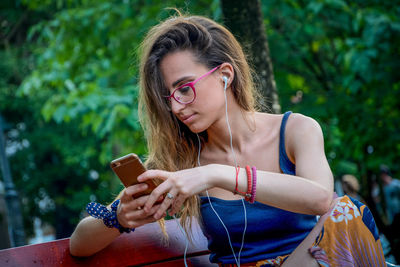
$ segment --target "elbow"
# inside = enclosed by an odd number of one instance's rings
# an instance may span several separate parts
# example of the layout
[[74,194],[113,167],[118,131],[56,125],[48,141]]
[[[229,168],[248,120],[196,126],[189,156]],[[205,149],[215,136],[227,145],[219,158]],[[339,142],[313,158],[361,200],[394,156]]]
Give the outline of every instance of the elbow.
[[74,244],[74,242],[72,238],[69,241],[69,251],[72,256],[79,257],[80,255],[79,256],[79,251]]
[[74,236],[74,233],[73,233],[69,241],[69,252],[71,256],[78,257],[87,257],[92,255],[97,252],[96,251],[92,251],[79,244],[79,243],[76,236]]
[[313,213],[315,215],[323,215],[330,211],[332,202],[333,200],[333,193],[326,190],[322,190],[316,199],[315,198]]
[[69,241],[69,251],[72,256],[79,257],[89,256],[90,255],[86,255],[82,254],[82,250],[80,250],[78,246],[76,244],[76,242],[75,242],[73,237],[71,237]]
[[72,244],[71,245],[71,240],[70,242],[69,251],[71,256],[78,257],[87,257],[92,255],[96,252],[90,252],[83,250],[82,250],[78,248]]

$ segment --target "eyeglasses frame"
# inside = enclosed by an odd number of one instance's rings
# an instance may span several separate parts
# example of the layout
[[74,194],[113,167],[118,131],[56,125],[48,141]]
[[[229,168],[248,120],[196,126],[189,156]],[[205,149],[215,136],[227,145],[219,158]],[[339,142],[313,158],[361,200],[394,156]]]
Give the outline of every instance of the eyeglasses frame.
[[[166,99],[170,101],[172,101],[169,99],[173,98],[176,101],[181,104],[187,105],[193,103],[196,98],[196,91],[194,85],[203,78],[211,74],[215,71],[220,68],[221,65],[218,65],[218,66],[212,69],[198,78],[191,82],[187,83],[184,84],[176,88],[169,96],[165,96]],[[174,94],[175,94],[176,91],[186,86],[187,86],[188,86],[192,88],[194,95],[193,99],[190,102],[184,103],[175,98]]]

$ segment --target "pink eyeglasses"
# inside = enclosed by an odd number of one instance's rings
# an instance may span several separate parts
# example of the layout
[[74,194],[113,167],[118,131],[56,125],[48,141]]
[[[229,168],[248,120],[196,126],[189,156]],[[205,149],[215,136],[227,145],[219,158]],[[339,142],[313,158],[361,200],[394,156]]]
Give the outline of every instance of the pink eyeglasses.
[[171,102],[171,98],[175,99],[178,103],[184,104],[188,104],[192,103],[195,99],[196,97],[196,93],[194,85],[200,80],[205,77],[211,74],[220,67],[220,65],[212,69],[205,74],[201,76],[195,80],[189,83],[184,84],[175,89],[170,96],[165,96],[169,102],[170,104]]

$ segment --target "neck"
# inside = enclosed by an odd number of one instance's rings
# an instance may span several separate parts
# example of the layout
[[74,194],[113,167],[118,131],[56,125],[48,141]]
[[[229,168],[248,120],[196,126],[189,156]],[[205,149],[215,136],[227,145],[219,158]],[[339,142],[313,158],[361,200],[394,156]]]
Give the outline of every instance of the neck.
[[[246,145],[251,139],[254,134],[255,130],[255,121],[253,112],[247,112],[242,110],[235,101],[230,101],[228,104],[228,112],[229,124],[231,129],[232,137],[232,143],[234,150],[240,153],[243,151]],[[230,136],[226,119],[226,114],[224,111],[224,115],[215,123],[207,129],[208,138],[207,147],[211,149],[216,149],[221,150],[224,152],[231,152]]]

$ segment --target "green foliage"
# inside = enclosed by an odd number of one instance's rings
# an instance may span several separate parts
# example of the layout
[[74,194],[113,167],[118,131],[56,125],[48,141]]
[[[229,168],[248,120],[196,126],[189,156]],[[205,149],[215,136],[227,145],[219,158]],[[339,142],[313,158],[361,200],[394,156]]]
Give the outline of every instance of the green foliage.
[[[108,161],[131,151],[143,155],[147,153],[137,114],[137,49],[147,29],[175,12],[164,8],[171,7],[221,20],[221,11],[218,0],[172,1],[127,0],[123,1],[61,0],[22,0],[17,1],[5,1],[0,10],[1,19],[0,70],[0,112],[9,125],[6,131],[8,143],[15,151],[9,152],[12,172],[24,205],[26,224],[30,224],[29,218],[36,216],[55,225],[68,225],[57,229],[60,237],[69,235],[86,203],[95,199],[101,202],[109,202],[122,187],[108,167]],[[352,173],[362,177],[364,187],[381,162],[391,166],[397,175],[400,171],[398,163],[400,152],[399,110],[400,82],[396,71],[400,66],[399,33],[400,29],[398,1],[370,0],[365,1],[315,0],[308,1],[272,0],[263,2],[263,10],[282,110],[292,110],[314,117],[321,123],[325,136],[327,155],[335,174]],[[63,210],[67,217],[63,217],[56,210]]]
[[[400,171],[398,163],[400,152],[398,144],[400,140],[400,102],[400,80],[397,71],[400,67],[400,55],[399,51],[400,39],[399,5],[392,1],[353,1],[327,0],[297,1],[263,1],[263,9],[280,97],[284,109],[290,109],[317,118],[322,125],[326,138],[326,152],[335,174],[339,175],[349,172],[363,178],[363,186],[366,191],[367,180],[373,173],[377,173],[379,165],[383,163],[393,167],[395,173]],[[302,94],[301,98],[294,97],[299,90]]]
[[[134,55],[147,29],[169,15],[173,11],[164,10],[165,6],[175,6],[182,1],[171,1],[167,5],[159,1],[154,1],[151,5],[144,1],[89,1],[79,4],[69,1],[67,6],[73,6],[69,8],[64,8],[57,13],[52,20],[42,22],[32,27],[29,33],[29,38],[36,38],[40,45],[35,52],[37,56],[37,65],[35,69],[22,85],[20,91],[22,95],[43,94],[49,95],[42,108],[42,114],[47,121],[53,120],[58,123],[64,122],[68,123],[73,120],[79,122],[76,126],[86,133],[90,131],[100,138],[107,138],[107,144],[99,151],[101,162],[105,164],[114,156],[123,154],[133,150],[140,155],[145,153],[144,139],[138,122],[137,109],[137,61]],[[34,3],[30,2],[31,9],[37,7]],[[188,8],[186,2],[183,8]],[[200,7],[203,2],[199,1]]]
[[38,217],[56,227],[58,238],[69,236],[77,222],[86,204],[93,199],[106,204],[121,190],[121,184],[111,172],[108,163],[114,158],[132,151],[141,155],[146,153],[144,137],[138,120],[137,103],[137,49],[148,28],[176,12],[165,7],[176,7],[185,12],[205,15],[218,19],[221,14],[218,1],[151,1],[129,0],[123,1],[61,0],[31,1],[6,1],[0,11],[2,29],[0,55],[0,113],[8,123],[7,129],[8,147],[12,148],[9,157],[12,173],[23,204],[26,228],[31,234],[32,218]]

